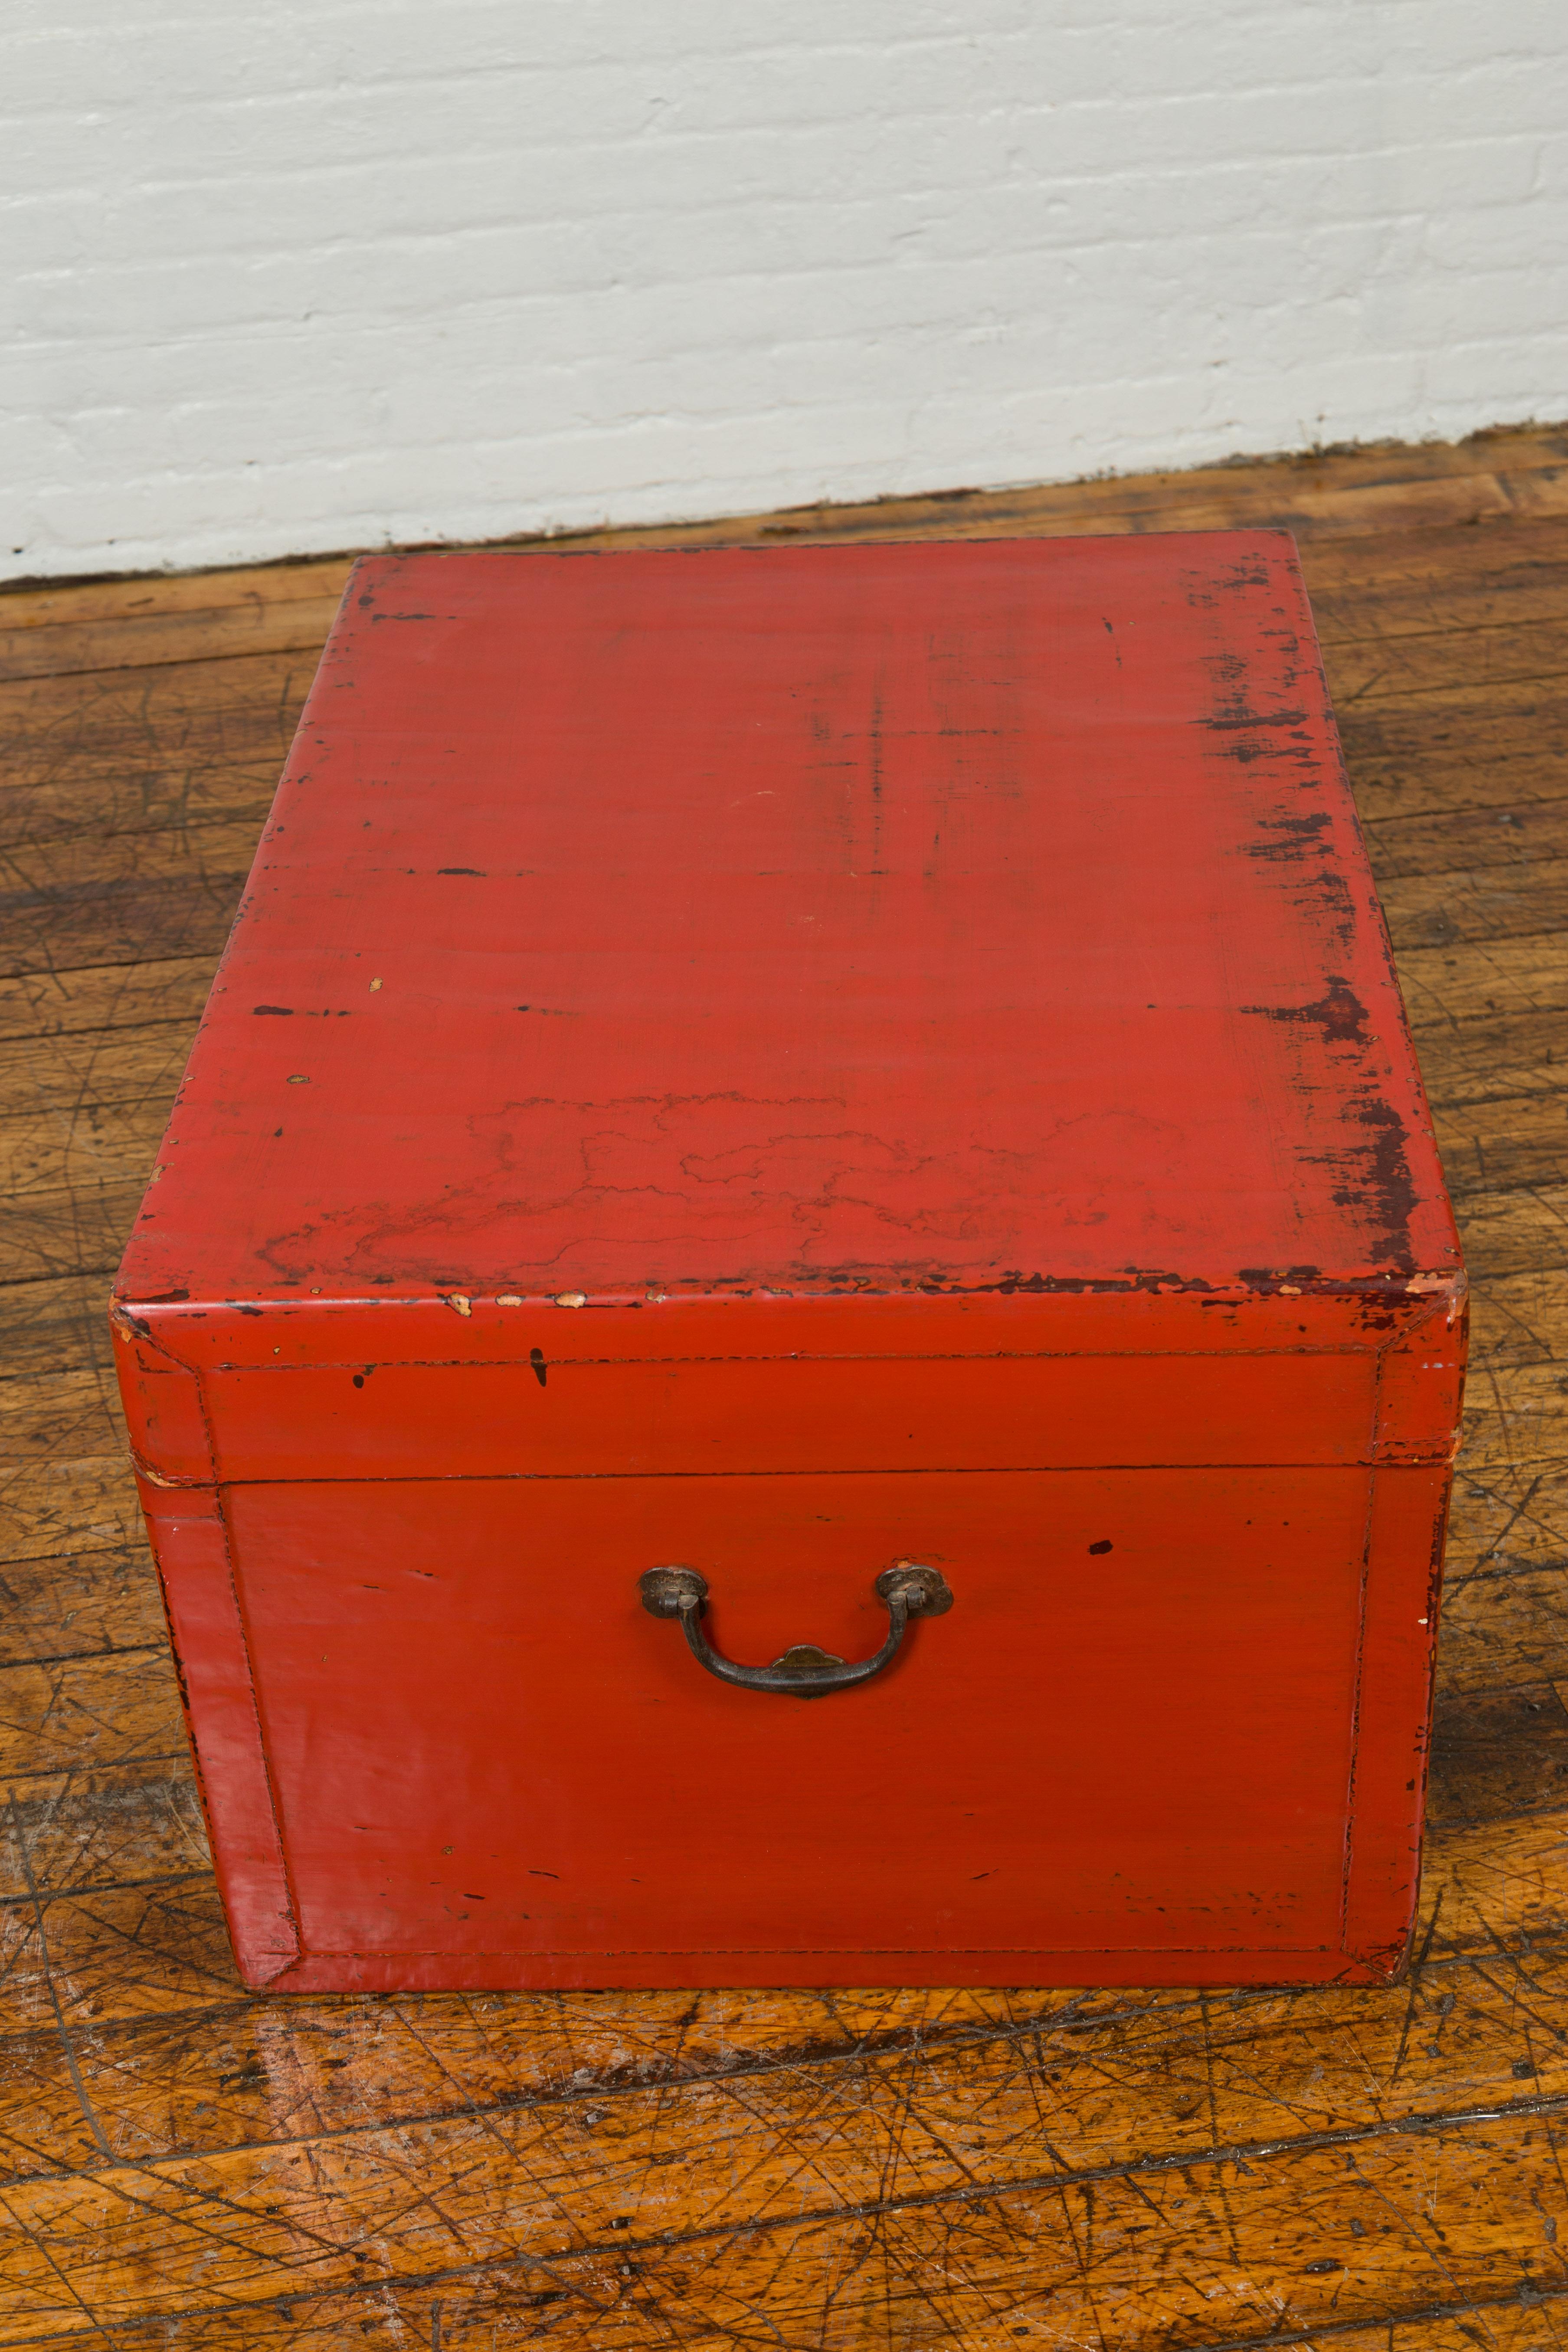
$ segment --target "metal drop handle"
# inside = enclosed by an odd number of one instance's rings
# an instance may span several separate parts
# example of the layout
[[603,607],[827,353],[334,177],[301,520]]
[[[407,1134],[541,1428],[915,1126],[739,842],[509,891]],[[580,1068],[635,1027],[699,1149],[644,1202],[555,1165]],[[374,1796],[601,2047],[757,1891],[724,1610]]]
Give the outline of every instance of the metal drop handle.
[[709,1587],[696,1570],[678,1566],[652,1569],[638,1579],[642,1605],[652,1616],[679,1619],[690,1652],[706,1670],[722,1681],[750,1689],[809,1698],[864,1684],[882,1670],[898,1652],[910,1616],[937,1616],[951,1609],[953,1596],[944,1578],[936,1569],[902,1562],[876,1577],[874,1590],[888,1607],[890,1626],[885,1642],[871,1657],[848,1663],[811,1644],[796,1644],[767,1666],[747,1666],[721,1656],[709,1643],[700,1625]]

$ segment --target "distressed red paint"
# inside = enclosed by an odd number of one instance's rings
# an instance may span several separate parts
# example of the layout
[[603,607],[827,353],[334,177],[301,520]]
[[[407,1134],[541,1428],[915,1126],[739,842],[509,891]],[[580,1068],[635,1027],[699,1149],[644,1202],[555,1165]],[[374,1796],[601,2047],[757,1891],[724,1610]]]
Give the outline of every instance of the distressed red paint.
[[[322,663],[116,1293],[121,1372],[237,1949],[248,1980],[289,1986],[1375,1980],[1399,1964],[1414,1910],[1436,1584],[1464,1349],[1460,1259],[1289,540],[1243,534],[674,554],[384,559],[359,565]],[[802,1642],[862,1656],[887,1626],[872,1580],[900,1558],[940,1565],[956,1597],[871,1685],[807,1704],[721,1685],[637,1600],[640,1571],[679,1560],[708,1579],[714,1643],[757,1663]]]

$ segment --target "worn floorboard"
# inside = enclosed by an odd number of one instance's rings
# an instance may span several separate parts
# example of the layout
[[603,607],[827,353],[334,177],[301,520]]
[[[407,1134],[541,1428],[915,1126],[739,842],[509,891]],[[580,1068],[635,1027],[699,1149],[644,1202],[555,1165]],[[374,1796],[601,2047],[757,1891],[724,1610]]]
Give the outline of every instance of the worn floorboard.
[[1530,431],[1179,476],[790,513],[664,532],[602,534],[599,545],[1279,526],[1297,531],[1476,1283],[1476,1351],[1447,1570],[1421,1938],[1408,1982],[1378,1992],[901,1992],[252,1999],[237,1985],[215,1896],[108,1367],[102,1304],[348,559],[0,596],[0,2345],[111,2344],[130,2352],[328,2352],[342,2346],[855,2352],[930,2346],[1200,2352],[1547,2352],[1568,2339],[1568,431]]

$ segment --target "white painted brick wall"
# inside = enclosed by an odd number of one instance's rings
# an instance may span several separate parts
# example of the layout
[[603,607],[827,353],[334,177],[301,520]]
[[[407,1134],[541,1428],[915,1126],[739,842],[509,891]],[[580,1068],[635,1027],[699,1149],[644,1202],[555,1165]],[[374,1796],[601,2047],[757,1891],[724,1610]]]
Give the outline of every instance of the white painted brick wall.
[[8,576],[215,563],[353,546],[716,514],[814,499],[1059,478],[1379,436],[1457,436],[1486,424],[1568,414],[1568,0],[5,0],[0,17],[0,147],[10,319],[0,360],[1,566]]

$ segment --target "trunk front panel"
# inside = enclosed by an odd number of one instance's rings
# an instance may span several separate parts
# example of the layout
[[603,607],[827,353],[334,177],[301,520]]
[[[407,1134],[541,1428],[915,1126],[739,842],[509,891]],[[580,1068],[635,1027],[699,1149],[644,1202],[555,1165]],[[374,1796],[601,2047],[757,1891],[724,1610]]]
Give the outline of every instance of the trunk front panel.
[[[227,1490],[237,1579],[289,1874],[307,1955],[510,1955],[552,1982],[576,1955],[589,1981],[650,1980],[660,1954],[705,1955],[712,1981],[787,1978],[807,1954],[821,1980],[878,1981],[877,1955],[941,1955],[1279,1952],[1279,1970],[1341,1943],[1371,1478],[1363,1468],[310,1483]],[[888,1624],[871,1580],[900,1559],[940,1566],[955,1595],[950,1614],[915,1623],[895,1663],[867,1686],[806,1702],[728,1687],[700,1669],[675,1626],[643,1612],[636,1581],[646,1568],[680,1562],[707,1577],[714,1646],[753,1664],[805,1641],[851,1659],[875,1651]],[[1409,1580],[1411,1643],[1424,1645],[1425,1563],[1412,1552],[1378,1573]],[[1383,1478],[1422,1482],[1436,1512],[1444,1474],[1406,1469]]]

